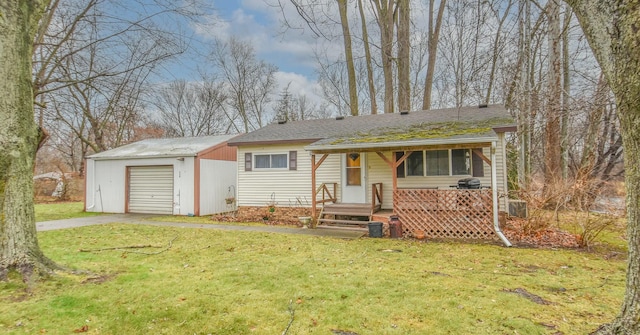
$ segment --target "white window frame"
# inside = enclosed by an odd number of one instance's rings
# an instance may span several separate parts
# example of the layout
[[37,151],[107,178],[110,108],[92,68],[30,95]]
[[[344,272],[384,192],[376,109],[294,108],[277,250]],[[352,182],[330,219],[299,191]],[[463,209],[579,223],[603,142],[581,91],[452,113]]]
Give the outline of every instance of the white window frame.
[[[422,166],[423,170],[422,175],[409,175],[408,166],[407,161],[404,162],[405,178],[436,177],[445,177],[462,176],[473,175],[473,163],[471,160],[472,154],[471,149],[442,149],[438,150],[422,150],[422,157],[423,161]],[[448,175],[427,175],[427,151],[439,151],[441,150],[446,150],[448,157]],[[468,174],[456,175],[453,174],[453,161],[452,150],[465,150],[469,152],[469,169]]]
[[[283,153],[254,153],[252,158],[253,160],[253,169],[262,171],[269,170],[288,170],[289,168],[289,155],[288,151]],[[282,155],[286,156],[285,160],[285,166],[283,167],[271,167],[273,164],[273,156],[279,156]],[[257,166],[258,162],[257,156],[269,156],[269,167],[259,167]]]

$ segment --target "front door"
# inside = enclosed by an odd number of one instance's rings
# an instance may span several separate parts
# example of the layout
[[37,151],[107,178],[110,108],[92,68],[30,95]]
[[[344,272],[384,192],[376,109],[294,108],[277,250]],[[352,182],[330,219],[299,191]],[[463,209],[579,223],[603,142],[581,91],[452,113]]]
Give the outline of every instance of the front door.
[[342,203],[366,203],[366,183],[365,181],[366,153],[347,153],[342,156],[342,184]]

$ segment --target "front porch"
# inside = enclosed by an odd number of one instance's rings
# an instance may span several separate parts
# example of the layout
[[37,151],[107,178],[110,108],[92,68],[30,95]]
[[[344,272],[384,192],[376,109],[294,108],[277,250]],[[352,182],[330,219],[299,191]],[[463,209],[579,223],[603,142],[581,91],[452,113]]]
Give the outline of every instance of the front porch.
[[[339,227],[365,230],[370,222],[381,221],[384,225],[389,222],[388,216],[374,215],[383,208],[390,210],[389,215],[397,215],[402,225],[403,236],[413,237],[422,235],[428,238],[449,239],[501,239],[507,247],[511,245],[499,229],[498,218],[499,203],[496,156],[496,142],[408,148],[386,148],[386,153],[377,148],[367,150],[361,149],[361,153],[371,153],[380,158],[377,163],[362,164],[360,168],[375,176],[374,181],[386,180],[388,198],[382,197],[382,182],[377,182],[367,187],[370,193],[365,198],[372,199],[363,204],[357,204],[338,201],[337,193],[345,186],[339,183],[323,183],[318,187],[316,183],[316,171],[329,155],[336,154],[349,157],[350,151],[315,151],[311,153],[312,181],[315,195],[312,199],[312,215],[317,227]],[[467,166],[466,173],[453,173],[451,169],[442,177],[430,177],[418,169],[420,177],[409,179],[405,161],[416,151],[420,157],[426,157],[420,150],[445,152],[448,159],[452,159],[449,153],[454,151],[466,153]],[[471,175],[471,154],[491,170],[490,175],[484,176],[484,166],[478,165],[484,185],[480,184],[479,179],[466,177]],[[464,179],[475,179],[474,185],[459,185]],[[399,185],[398,170],[402,173],[402,185]],[[491,157],[486,156],[480,148],[485,148]],[[316,153],[322,154],[320,159],[316,161]],[[353,172],[346,169],[343,174]],[[451,161],[445,161],[450,168]]]
[[324,202],[320,201],[323,205],[320,209],[316,218],[317,228],[334,228],[366,231],[370,222],[383,222],[386,232],[390,215],[397,215],[402,224],[403,236],[413,237],[421,233],[427,238],[452,239],[497,239],[493,224],[493,216],[492,191],[488,189],[451,189],[396,189],[393,194],[393,209],[382,209],[382,203],[376,202],[374,206],[370,204],[343,203],[333,202],[335,197],[327,197]]

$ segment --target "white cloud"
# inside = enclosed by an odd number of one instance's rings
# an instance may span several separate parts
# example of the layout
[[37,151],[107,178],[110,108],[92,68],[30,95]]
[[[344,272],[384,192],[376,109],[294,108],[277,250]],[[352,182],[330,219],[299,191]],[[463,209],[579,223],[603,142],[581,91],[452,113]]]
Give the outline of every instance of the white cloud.
[[[233,35],[251,43],[259,58],[277,66],[284,72],[294,72],[302,74],[311,78],[315,77],[316,63],[314,53],[320,40],[307,29],[295,29],[299,28],[306,28],[306,24],[301,18],[293,6],[287,1],[279,1],[283,4],[282,8],[278,4],[278,0],[244,0],[240,2],[228,2],[218,1],[214,5],[217,9],[215,14],[208,18],[205,25],[194,27],[196,33],[204,39],[212,39],[216,38],[224,40]],[[322,49],[333,55],[333,50],[341,50],[341,39],[334,41],[322,40]],[[282,22],[284,16],[293,28],[285,28]]]
[[279,88],[278,91],[282,91],[289,84],[289,92],[294,95],[305,95],[310,98],[318,97],[319,99],[320,88],[317,82],[309,80],[309,78],[297,73],[279,71],[275,73],[275,78]]

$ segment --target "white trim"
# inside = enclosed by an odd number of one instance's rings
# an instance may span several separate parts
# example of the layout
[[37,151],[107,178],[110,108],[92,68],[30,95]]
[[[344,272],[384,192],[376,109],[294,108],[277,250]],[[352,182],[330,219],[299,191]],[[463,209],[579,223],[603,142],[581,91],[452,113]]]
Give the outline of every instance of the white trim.
[[[252,153],[252,170],[257,171],[280,171],[289,170],[289,153],[288,151],[283,153],[282,152],[278,153]],[[270,156],[270,166],[272,162],[272,161],[271,157],[275,155],[285,155],[286,157],[285,161],[287,166],[283,167],[279,167],[275,168],[271,167],[267,168],[257,167],[257,163],[256,156]]]
[[[426,177],[453,177],[472,176],[473,174],[472,149],[439,149],[431,150],[428,149],[424,150],[417,150],[411,152],[422,152],[423,168],[422,175],[408,175],[407,165],[408,157],[403,164],[405,172],[405,178]],[[448,159],[448,175],[429,175],[427,172],[427,151],[447,151]],[[453,162],[452,151],[454,150],[467,150],[469,154],[469,173],[465,174],[453,174]]]

